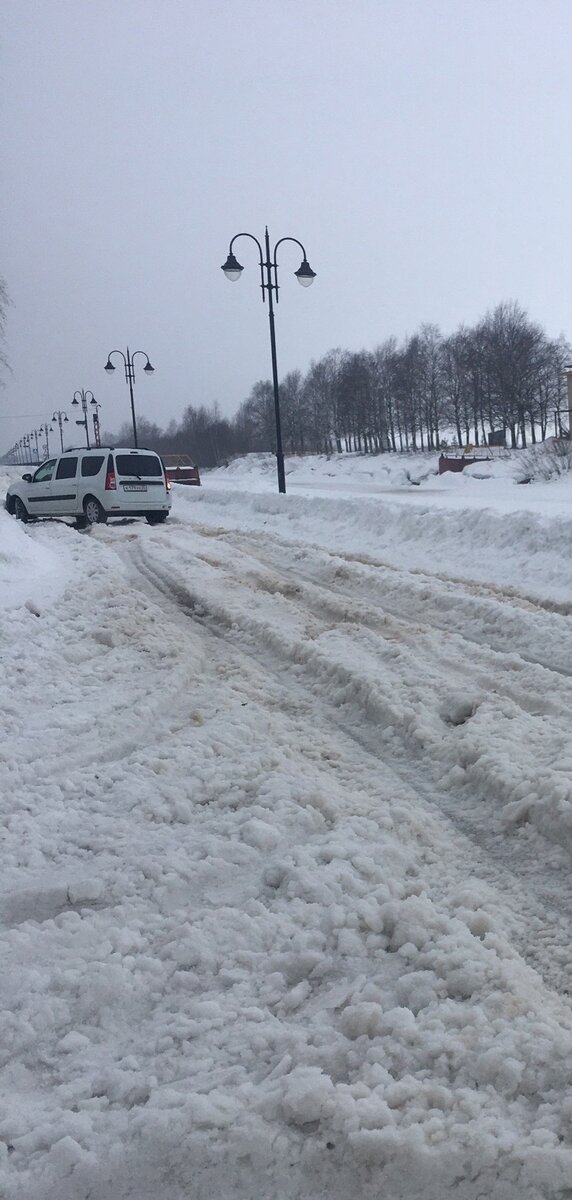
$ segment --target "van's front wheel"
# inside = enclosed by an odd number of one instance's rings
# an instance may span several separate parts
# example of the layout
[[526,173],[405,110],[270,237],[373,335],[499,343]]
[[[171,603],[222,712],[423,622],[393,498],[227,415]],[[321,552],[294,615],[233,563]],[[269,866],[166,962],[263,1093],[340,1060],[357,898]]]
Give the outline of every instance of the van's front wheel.
[[24,504],[20,498],[16,497],[14,501],[13,512],[16,518],[24,523],[27,523],[29,519],[29,514]]
[[108,518],[105,511],[97,499],[92,496],[86,496],[84,503],[84,513],[87,524],[92,525],[99,523],[106,523]]

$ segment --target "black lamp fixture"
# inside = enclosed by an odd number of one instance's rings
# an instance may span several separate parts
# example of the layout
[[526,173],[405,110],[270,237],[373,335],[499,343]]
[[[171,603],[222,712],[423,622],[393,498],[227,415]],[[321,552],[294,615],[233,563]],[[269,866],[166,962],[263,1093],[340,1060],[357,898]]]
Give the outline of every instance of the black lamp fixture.
[[299,283],[306,288],[312,284],[316,274],[312,269],[305,256],[297,271],[294,273]]
[[223,271],[227,279],[231,281],[236,281],[240,278],[241,274],[244,269],[233,254],[229,253],[226,261],[221,268]]

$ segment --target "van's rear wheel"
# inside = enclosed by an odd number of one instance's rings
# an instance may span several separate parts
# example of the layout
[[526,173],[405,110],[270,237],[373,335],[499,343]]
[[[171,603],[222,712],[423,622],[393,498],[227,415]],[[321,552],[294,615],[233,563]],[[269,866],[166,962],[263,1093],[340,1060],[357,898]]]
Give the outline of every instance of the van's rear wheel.
[[147,513],[146,518],[147,522],[151,525],[157,524],[165,522],[168,516],[168,512],[154,512],[152,513]]
[[99,523],[106,523],[108,518],[105,511],[97,499],[92,496],[87,496],[84,502],[84,514],[88,525],[93,525]]
[[29,514],[22,500],[17,496],[14,501],[14,506],[13,511],[17,519],[26,524],[29,520]]

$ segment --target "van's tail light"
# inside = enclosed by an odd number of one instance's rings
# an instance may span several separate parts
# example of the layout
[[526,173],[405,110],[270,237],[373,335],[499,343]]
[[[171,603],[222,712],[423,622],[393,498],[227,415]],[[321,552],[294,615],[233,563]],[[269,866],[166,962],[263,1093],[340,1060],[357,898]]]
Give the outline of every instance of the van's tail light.
[[105,482],[105,490],[116,490],[117,486],[115,473],[113,469],[107,471]]
[[166,491],[168,491],[172,490],[172,486],[171,481],[168,477],[167,472],[165,466],[164,468],[164,475]]

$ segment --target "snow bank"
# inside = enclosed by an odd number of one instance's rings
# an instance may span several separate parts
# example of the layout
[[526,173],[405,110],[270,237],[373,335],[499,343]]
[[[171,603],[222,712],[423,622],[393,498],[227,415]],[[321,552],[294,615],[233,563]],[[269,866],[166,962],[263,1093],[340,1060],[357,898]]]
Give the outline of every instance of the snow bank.
[[[550,490],[549,503],[536,493],[537,512],[526,507],[531,489],[509,485],[516,498],[511,512],[503,511],[507,493],[502,489],[500,511],[495,507],[494,480],[466,480],[463,475],[448,474],[439,495],[440,504],[432,503],[423,490],[408,486],[401,498],[380,494],[377,498],[333,495],[307,497],[290,492],[286,496],[218,486],[210,488],[208,477],[202,489],[176,488],[174,514],[181,519],[197,520],[215,527],[219,524],[239,529],[271,531],[290,541],[309,543],[381,565],[386,564],[490,583],[553,602],[568,612],[572,594],[572,517],[572,484],[563,479],[554,484],[538,485],[542,492]],[[480,506],[464,507],[464,500],[480,487]]]
[[9,515],[4,508],[0,506],[0,609],[15,609],[26,603],[31,611],[38,611],[49,598],[51,602],[65,584],[65,560],[52,548],[44,530],[40,528],[30,531]]

